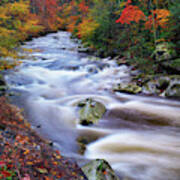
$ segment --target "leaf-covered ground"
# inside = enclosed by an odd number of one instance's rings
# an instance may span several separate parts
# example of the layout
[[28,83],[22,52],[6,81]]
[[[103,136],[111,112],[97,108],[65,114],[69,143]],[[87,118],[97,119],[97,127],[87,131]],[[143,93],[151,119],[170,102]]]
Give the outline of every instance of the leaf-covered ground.
[[82,180],[86,179],[81,170],[75,162],[66,158],[62,157],[58,151],[52,149],[48,142],[39,137],[31,128],[29,124],[26,122],[21,114],[20,110],[16,107],[7,103],[6,97],[0,97],[0,179],[9,180],[13,179],[14,180],[57,180],[55,179],[64,180]]

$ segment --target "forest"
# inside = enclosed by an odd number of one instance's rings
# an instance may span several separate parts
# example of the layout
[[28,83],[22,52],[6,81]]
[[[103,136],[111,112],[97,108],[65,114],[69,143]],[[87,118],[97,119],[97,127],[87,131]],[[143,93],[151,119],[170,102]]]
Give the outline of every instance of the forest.
[[0,179],[5,180],[101,180],[180,180],[180,175],[180,52],[180,5],[179,0],[49,0],[0,0]]
[[[74,37],[81,39],[85,47],[87,47],[98,56],[105,57],[109,56],[113,57],[118,56],[122,58],[125,58],[128,63],[139,66],[144,71],[147,73],[159,73],[163,67],[170,71],[176,71],[176,67],[180,65],[179,54],[179,46],[180,42],[179,31],[179,5],[178,0],[168,0],[164,1],[160,0],[147,0],[143,1],[135,0],[112,0],[108,1],[102,0],[97,1],[79,0],[66,1],[60,0],[46,0],[42,1],[34,0],[19,0],[15,1],[11,0],[1,0],[0,41],[0,47],[1,57],[11,57],[15,58],[16,56],[15,50],[18,45],[29,38],[41,35],[46,32],[55,31],[59,29],[66,30],[72,33]],[[171,60],[170,66],[166,67],[159,61],[167,61]],[[6,68],[7,64],[2,58],[1,65],[1,69]],[[164,52],[157,53],[157,52],[159,48],[164,50],[159,50]]]

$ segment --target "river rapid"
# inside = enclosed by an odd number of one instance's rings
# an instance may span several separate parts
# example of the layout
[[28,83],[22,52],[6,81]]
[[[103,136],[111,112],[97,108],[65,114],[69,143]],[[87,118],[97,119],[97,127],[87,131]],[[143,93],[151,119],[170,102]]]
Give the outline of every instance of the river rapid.
[[[22,60],[22,64],[14,71],[9,73],[6,78],[11,90],[16,93],[15,100],[16,104],[24,108],[25,115],[36,131],[42,136],[52,141],[55,147],[59,149],[63,155],[74,158],[81,164],[87,159],[103,158],[106,159],[117,173],[135,180],[180,180],[180,101],[166,99],[153,97],[146,97],[135,95],[129,95],[121,93],[113,93],[112,88],[118,83],[122,83],[130,80],[131,68],[124,65],[120,66],[116,65],[115,61],[108,59],[99,59],[77,51],[80,45],[77,41],[70,38],[70,33],[64,32],[58,32],[42,37],[36,38],[26,43],[21,47],[34,50],[26,58]],[[82,99],[92,98],[106,105],[107,111],[100,121],[98,125],[87,127],[78,124],[78,116],[76,104]],[[83,156],[79,152],[79,147],[77,141],[78,137],[89,138],[90,136],[91,141],[87,146]]]

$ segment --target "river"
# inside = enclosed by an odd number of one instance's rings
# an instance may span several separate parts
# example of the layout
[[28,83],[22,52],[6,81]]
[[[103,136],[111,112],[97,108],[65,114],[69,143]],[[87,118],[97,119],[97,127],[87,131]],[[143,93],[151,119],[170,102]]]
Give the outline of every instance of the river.
[[[180,101],[154,97],[146,97],[113,92],[112,88],[115,84],[130,80],[130,68],[124,65],[120,66],[116,66],[116,62],[107,58],[100,60],[87,54],[78,52],[78,46],[81,46],[77,41],[70,38],[70,33],[64,32],[58,32],[34,39],[26,43],[21,47],[33,50],[26,58],[22,60],[22,64],[14,71],[11,72],[5,77],[12,91],[16,92],[15,101],[19,106],[24,108],[25,116],[32,125],[32,127],[44,137],[52,141],[55,147],[59,149],[66,156],[74,158],[81,164],[86,159],[104,158],[110,163],[115,171],[124,176],[129,177],[135,180],[180,180]],[[106,105],[107,111],[100,121],[98,125],[88,127],[79,125],[76,105],[81,99],[92,98]],[[90,137],[91,141],[87,146],[83,156],[79,152],[79,147],[76,140],[80,137]]]

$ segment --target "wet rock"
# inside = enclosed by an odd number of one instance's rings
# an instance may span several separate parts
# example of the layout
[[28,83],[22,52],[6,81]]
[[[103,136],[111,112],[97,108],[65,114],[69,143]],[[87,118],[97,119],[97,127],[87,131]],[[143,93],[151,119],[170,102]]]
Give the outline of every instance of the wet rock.
[[89,49],[85,47],[79,45],[78,48],[78,52],[83,53],[88,53],[89,51]]
[[78,106],[80,107],[79,112],[79,116],[80,124],[84,125],[85,126],[91,125],[97,123],[100,118],[102,118],[102,117],[106,111],[106,109],[104,105],[103,104],[92,99],[88,99],[90,98],[87,99],[83,101],[79,102]]
[[153,76],[143,84],[143,93],[148,94],[154,95],[158,95],[170,97],[180,97],[180,75],[172,75],[162,76],[164,75],[156,76],[157,75]]
[[94,74],[98,73],[99,71],[98,67],[95,65],[89,65],[86,67],[88,72]]
[[141,92],[142,90],[143,89],[139,86],[133,83],[130,83],[126,84],[118,84],[113,90],[115,91],[127,93],[132,94],[137,94]]
[[143,87],[142,90],[143,88],[143,93],[151,95],[156,95],[161,94],[161,93],[164,89],[161,88],[165,88],[169,83],[170,82],[166,79],[158,79],[158,77],[153,76],[144,82],[147,82],[145,83],[144,83]]
[[163,90],[167,88],[170,84],[170,78],[166,77],[162,77],[160,78],[159,78],[157,86],[158,89]]
[[83,167],[82,168],[83,171],[86,176],[87,176],[88,180],[119,180],[119,179],[115,174],[113,170],[109,164],[105,160],[101,159],[98,159],[94,160],[89,163]]
[[83,155],[86,150],[86,146],[90,143],[96,141],[98,139],[98,135],[94,134],[92,134],[86,133],[88,134],[83,133],[83,134],[79,136],[76,140],[79,146],[79,148],[78,152]]
[[180,82],[178,83],[176,83],[169,87],[165,93],[165,96],[170,97],[180,97]]

